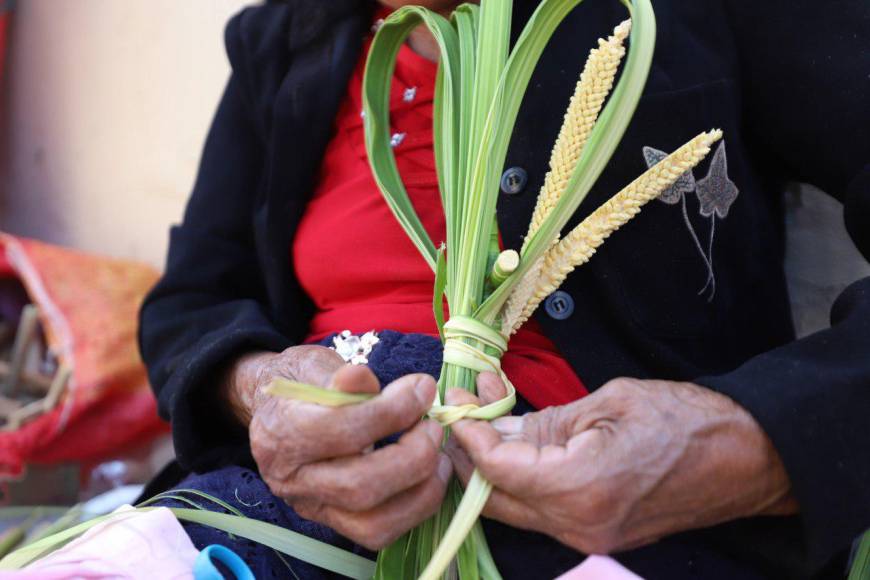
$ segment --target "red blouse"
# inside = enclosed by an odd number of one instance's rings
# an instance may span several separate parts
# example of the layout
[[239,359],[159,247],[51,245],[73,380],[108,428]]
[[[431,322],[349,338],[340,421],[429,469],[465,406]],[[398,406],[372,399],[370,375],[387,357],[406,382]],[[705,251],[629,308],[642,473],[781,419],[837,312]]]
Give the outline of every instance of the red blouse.
[[[364,147],[361,88],[366,54],[364,50],[349,83],[347,95],[337,115],[336,132],[327,148],[320,172],[318,186],[301,221],[292,249],[292,258],[299,281],[318,307],[310,326],[308,340],[313,342],[346,329],[358,334],[371,330],[388,329],[406,333],[438,334],[432,311],[433,274],[391,213],[371,175]],[[433,152],[432,109],[436,64],[424,59],[404,45],[399,54],[391,95],[394,152],[406,189],[429,235],[437,246],[447,235],[439,193]],[[513,336],[501,365],[520,393],[535,407],[568,403],[588,393],[577,376],[533,320]]]

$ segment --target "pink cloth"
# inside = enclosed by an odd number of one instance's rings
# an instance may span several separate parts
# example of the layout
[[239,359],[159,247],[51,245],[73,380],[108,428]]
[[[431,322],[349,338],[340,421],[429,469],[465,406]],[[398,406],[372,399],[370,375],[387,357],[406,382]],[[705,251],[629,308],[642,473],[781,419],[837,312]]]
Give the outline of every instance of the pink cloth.
[[157,508],[148,512],[134,511],[128,506],[117,511],[118,515],[92,528],[79,538],[60,549],[18,571],[0,572],[0,580],[136,580],[140,579],[193,580],[192,568],[198,552],[174,515],[166,508]]
[[617,562],[611,558],[603,556],[596,556],[594,555],[587,558],[582,564],[559,577],[557,580],[642,580],[641,578],[625,568]]

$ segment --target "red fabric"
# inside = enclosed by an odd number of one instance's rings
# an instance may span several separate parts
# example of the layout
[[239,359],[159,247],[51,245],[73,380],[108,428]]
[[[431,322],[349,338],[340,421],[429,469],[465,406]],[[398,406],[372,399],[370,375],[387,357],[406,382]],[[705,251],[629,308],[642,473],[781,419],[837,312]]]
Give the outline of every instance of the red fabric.
[[[361,55],[336,121],[336,132],[325,154],[317,189],[303,217],[291,251],[298,279],[316,304],[317,312],[312,321],[308,340],[315,341],[346,329],[358,334],[374,329],[389,329],[407,333],[438,334],[432,311],[433,274],[388,209],[371,175],[364,147],[361,88],[366,54]],[[446,237],[446,226],[439,196],[433,151],[432,106],[436,66],[404,46],[399,54],[391,96],[393,132],[405,137],[394,150],[399,168],[410,197],[426,229],[436,245]],[[505,371],[520,393],[535,407],[564,404],[588,394],[581,381],[534,321],[530,321],[512,339],[502,362]],[[417,88],[413,99],[405,100],[405,90]]]

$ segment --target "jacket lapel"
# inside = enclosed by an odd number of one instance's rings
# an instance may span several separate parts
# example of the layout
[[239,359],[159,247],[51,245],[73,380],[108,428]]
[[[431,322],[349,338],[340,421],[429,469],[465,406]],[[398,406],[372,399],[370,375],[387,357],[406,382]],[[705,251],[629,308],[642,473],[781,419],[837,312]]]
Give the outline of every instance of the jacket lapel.
[[255,234],[263,271],[278,273],[266,286],[276,320],[284,322],[285,329],[298,328],[299,318],[310,316],[310,305],[301,308],[299,302],[287,304],[286,296],[304,296],[290,270],[290,245],[307,201],[315,186],[321,160],[331,135],[335,116],[360,52],[369,11],[360,9],[361,0],[298,0],[291,6],[288,39],[289,65],[273,102],[271,134],[267,136],[269,157],[266,161],[265,181],[260,187],[261,196],[254,217]]

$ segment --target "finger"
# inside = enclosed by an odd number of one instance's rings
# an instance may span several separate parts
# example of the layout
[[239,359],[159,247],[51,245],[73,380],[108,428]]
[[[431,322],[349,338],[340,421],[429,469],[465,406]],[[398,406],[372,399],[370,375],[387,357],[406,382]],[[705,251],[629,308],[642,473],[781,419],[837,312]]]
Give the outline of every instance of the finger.
[[[477,460],[486,456],[502,442],[500,435],[493,428],[489,423],[483,421],[469,420],[463,420],[451,425],[452,433],[451,440],[471,456],[472,463],[476,464]],[[462,389],[452,388],[447,391],[445,399],[447,404],[458,406],[469,404],[479,404],[480,400],[472,394]]]
[[[502,440],[498,432],[486,421],[465,419],[452,424],[451,429],[461,447],[469,453],[476,462],[475,457],[481,457],[487,454],[501,444]],[[447,403],[453,405],[463,405],[478,399],[466,392],[458,392],[457,388],[447,392]]]
[[443,434],[442,426],[433,421],[424,421],[402,436],[397,443],[379,449],[369,454],[337,459],[305,465],[294,474],[292,480],[279,487],[280,496],[289,497],[306,497],[350,511],[363,511],[372,509],[383,502],[431,477],[435,473],[440,456],[439,451]]
[[477,379],[477,385],[478,395],[484,404],[489,404],[501,400],[507,396],[507,388],[503,381],[497,374],[490,372],[482,372]]
[[423,374],[406,375],[386,386],[379,396],[363,404],[344,407],[345,416],[341,418],[348,430],[361,436],[370,443],[409,428],[422,418],[432,405],[436,394],[436,383],[433,377]]
[[482,401],[480,399],[470,392],[460,388],[449,388],[446,393],[445,400],[447,405],[459,406],[468,404],[481,405]]
[[300,434],[316,434],[305,441],[311,447],[305,451],[307,456],[322,459],[358,454],[380,439],[405,430],[416,424],[430,407],[435,397],[436,387],[434,379],[428,375],[416,374],[403,377],[387,386],[380,395],[366,402],[337,408],[312,406],[303,413],[290,409],[287,414],[287,420],[292,422]]
[[[361,512],[351,511],[327,504],[320,507],[313,519],[322,521],[343,535],[372,550],[377,550],[387,545],[404,533],[434,514],[439,508],[443,499],[452,470],[450,460],[441,454],[435,477],[431,477],[414,487],[394,497],[385,503],[371,510]],[[304,517],[310,516],[300,513]]]
[[467,454],[458,443],[455,437],[451,436],[445,446],[444,451],[451,460],[453,464],[454,472],[465,487],[474,469],[474,465]]
[[514,527],[529,530],[542,531],[540,515],[532,507],[521,500],[499,489],[493,489],[482,513],[485,517],[499,521]]
[[[447,391],[446,400],[448,404],[458,406],[466,404],[488,404],[506,397],[506,390],[503,383],[499,377],[493,373],[481,373],[478,379],[479,398],[464,390],[455,388]],[[495,420],[491,423],[503,437],[508,436],[512,439],[522,438],[523,424],[523,417],[506,416]]]
[[492,425],[483,421],[463,420],[452,425],[452,432],[460,445],[469,456],[472,462],[485,478],[495,486],[512,493],[521,494],[534,488],[540,475],[540,448],[525,441],[505,441]]
[[[531,507],[520,499],[513,496],[499,489],[494,488],[482,513],[489,518],[498,520],[513,526],[534,529],[533,524],[537,520]],[[451,459],[454,468],[454,472],[460,480],[463,486],[466,487],[475,468],[468,456],[452,436],[445,447],[445,452]]]
[[366,393],[377,394],[380,390],[380,383],[376,376],[371,369],[365,366],[357,365],[347,365],[338,369],[334,374],[329,385],[329,389],[349,393]]
[[524,416],[507,416],[498,418],[491,422],[492,427],[501,435],[502,439],[506,441],[517,440],[521,440],[525,439],[525,427]]
[[[522,492],[525,487],[534,485],[539,475],[539,450],[537,446],[524,441],[505,441],[496,429],[487,421],[463,420],[452,425],[451,429],[459,444],[469,456],[472,462],[485,478],[495,485],[511,492]],[[449,404],[458,405],[476,401],[476,397],[460,389],[450,389],[446,397]]]

